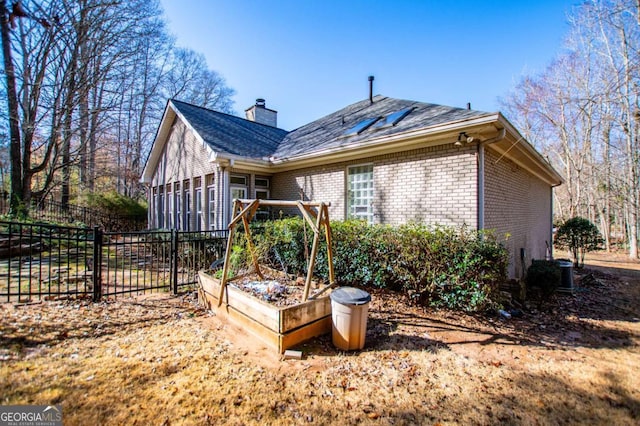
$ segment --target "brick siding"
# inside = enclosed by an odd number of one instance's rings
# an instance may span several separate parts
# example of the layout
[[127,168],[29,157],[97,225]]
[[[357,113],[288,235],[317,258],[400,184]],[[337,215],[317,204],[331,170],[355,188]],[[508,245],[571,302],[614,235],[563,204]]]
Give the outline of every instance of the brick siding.
[[456,148],[449,145],[443,145],[365,159],[285,172],[274,175],[272,182],[272,197],[280,199],[298,199],[302,188],[307,199],[331,202],[330,215],[331,219],[344,219],[346,215],[346,174],[348,165],[372,164],[374,176],[374,219],[376,223],[393,224],[401,224],[410,221],[456,226],[465,225],[475,227],[477,222],[477,180],[475,147]]
[[[502,158],[489,146],[485,152],[485,229],[494,229],[498,237],[503,240],[510,253],[509,277],[521,278],[532,259],[544,259],[546,252],[546,240],[550,245],[551,219],[551,187],[506,158]],[[524,269],[521,260],[521,248],[525,248],[525,262]]]

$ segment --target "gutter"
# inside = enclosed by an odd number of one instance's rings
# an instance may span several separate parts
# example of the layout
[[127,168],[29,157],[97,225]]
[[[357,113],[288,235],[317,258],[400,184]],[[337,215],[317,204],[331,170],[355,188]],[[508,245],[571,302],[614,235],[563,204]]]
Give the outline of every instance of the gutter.
[[477,204],[477,230],[483,230],[485,225],[485,194],[484,190],[485,182],[484,175],[485,177],[485,145],[500,142],[505,138],[506,133],[506,129],[502,128],[496,137],[478,143],[477,148],[478,159],[477,178],[478,191]]
[[278,158],[273,156],[268,159],[273,166],[285,165],[332,154],[340,154],[351,151],[366,148],[384,147],[397,142],[412,143],[421,138],[430,137],[434,139],[439,139],[448,133],[454,133],[458,132],[463,128],[482,126],[496,123],[499,119],[499,114],[493,113],[482,116],[448,123],[445,125],[435,125],[424,128],[368,139],[350,144],[336,146],[319,151]]

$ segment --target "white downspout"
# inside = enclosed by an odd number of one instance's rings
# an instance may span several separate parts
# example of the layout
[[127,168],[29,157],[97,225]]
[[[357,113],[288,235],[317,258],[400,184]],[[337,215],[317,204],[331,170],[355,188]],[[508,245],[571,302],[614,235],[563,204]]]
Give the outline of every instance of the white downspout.
[[478,201],[477,224],[477,230],[483,230],[485,226],[485,145],[498,142],[504,139],[506,134],[505,128],[501,129],[496,137],[480,142],[477,147],[478,159],[478,175],[477,179],[478,191]]
[[485,155],[484,144],[480,142],[477,147],[478,157],[478,177],[477,181],[478,189],[478,205],[477,228],[479,231],[484,229],[485,220],[484,217],[485,204],[484,183],[484,175],[485,171],[484,169]]
[[229,219],[231,207],[230,202],[230,190],[229,167],[222,167],[222,187],[221,196],[222,218],[221,229],[226,229],[229,223]]

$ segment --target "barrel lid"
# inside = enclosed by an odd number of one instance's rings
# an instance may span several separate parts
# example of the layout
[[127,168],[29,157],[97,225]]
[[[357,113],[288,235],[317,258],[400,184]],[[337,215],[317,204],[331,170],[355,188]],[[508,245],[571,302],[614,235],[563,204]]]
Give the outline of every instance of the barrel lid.
[[556,263],[562,268],[566,268],[571,267],[573,266],[573,262],[565,260],[556,260]]
[[362,305],[368,303],[371,299],[371,295],[367,292],[363,290],[357,288],[349,287],[341,287],[331,292],[330,296],[331,300],[344,305]]

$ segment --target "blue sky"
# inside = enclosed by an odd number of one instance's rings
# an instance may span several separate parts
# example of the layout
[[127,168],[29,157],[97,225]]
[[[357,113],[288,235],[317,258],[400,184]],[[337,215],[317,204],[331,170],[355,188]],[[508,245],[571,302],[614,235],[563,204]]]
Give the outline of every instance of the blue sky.
[[368,96],[368,75],[375,75],[374,93],[399,98],[463,107],[470,101],[474,110],[499,111],[498,98],[506,96],[523,75],[542,71],[560,50],[568,28],[567,17],[579,0],[490,1],[397,1],[212,0],[161,0],[169,26],[179,45],[203,53],[210,67],[220,73],[237,92],[234,98],[236,113],[241,114],[260,97],[265,98],[267,106],[278,111],[278,126],[291,130]]

